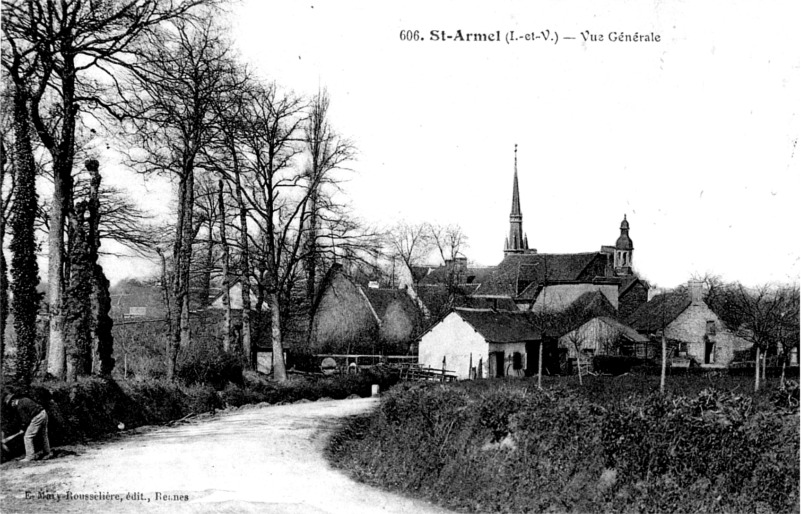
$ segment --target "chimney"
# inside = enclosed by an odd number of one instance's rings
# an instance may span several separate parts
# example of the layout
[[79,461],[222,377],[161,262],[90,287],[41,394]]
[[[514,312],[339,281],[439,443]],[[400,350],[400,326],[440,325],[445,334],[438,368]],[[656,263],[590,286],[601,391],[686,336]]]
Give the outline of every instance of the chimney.
[[692,280],[688,282],[688,287],[690,292],[691,302],[692,305],[699,305],[703,303],[702,297],[703,283],[704,282]]

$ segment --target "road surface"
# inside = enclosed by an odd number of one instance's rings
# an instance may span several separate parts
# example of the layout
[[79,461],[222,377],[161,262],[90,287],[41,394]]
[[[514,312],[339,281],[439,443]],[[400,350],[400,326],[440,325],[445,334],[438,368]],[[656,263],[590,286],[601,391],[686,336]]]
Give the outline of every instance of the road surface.
[[150,428],[117,440],[73,448],[77,452],[50,461],[25,464],[14,462],[4,464],[0,470],[0,510],[4,513],[29,512],[204,512],[325,513],[444,513],[448,511],[433,505],[376,489],[353,481],[341,472],[330,467],[323,456],[323,448],[332,431],[344,417],[368,411],[376,405],[376,399],[356,399],[258,407],[220,414],[216,417],[170,427]]

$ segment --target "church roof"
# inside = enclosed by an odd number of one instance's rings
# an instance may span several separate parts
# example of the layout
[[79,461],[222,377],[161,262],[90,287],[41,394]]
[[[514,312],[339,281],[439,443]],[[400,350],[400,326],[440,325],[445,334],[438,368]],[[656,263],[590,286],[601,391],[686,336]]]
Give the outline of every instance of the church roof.
[[[546,282],[571,281],[595,278],[582,276],[591,263],[599,256],[606,259],[602,253],[597,252],[570,254],[508,254],[478,289],[476,295],[503,295],[525,299],[533,299],[536,295],[538,285]],[[521,282],[527,287],[518,296],[518,288]]]
[[[497,267],[469,267],[461,271],[456,272],[455,281],[457,285],[478,284],[483,283],[487,278]],[[449,284],[451,280],[451,267],[444,265],[435,268],[431,268],[427,275],[420,281],[420,285],[432,285]]]

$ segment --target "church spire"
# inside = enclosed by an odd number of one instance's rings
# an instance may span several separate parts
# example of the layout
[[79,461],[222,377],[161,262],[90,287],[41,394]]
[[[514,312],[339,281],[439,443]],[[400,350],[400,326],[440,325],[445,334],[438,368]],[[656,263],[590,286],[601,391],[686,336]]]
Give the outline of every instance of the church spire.
[[517,167],[517,145],[515,143],[513,188],[512,203],[510,218],[510,224],[509,235],[506,241],[504,253],[526,253],[528,249],[527,239],[522,230],[522,213],[520,207],[519,189]]
[[519,190],[518,180],[517,159],[517,144],[515,144],[514,155],[514,168],[513,189],[513,193],[511,213],[512,216],[522,216],[520,207]]

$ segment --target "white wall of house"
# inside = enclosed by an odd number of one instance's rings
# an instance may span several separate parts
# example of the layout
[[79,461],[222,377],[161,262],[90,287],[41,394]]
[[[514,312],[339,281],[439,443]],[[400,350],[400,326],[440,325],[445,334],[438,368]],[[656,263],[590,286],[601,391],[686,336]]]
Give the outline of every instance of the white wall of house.
[[[498,352],[504,352],[504,371],[503,376],[516,377],[524,377],[527,364],[527,358],[525,342],[521,342],[517,343],[489,343],[489,353]],[[522,368],[517,370],[513,369],[513,354],[518,351],[522,357]],[[486,377],[489,375],[485,374],[483,375]]]
[[482,366],[482,376],[487,378],[488,368],[489,345],[485,340],[472,326],[467,323],[457,314],[452,312],[422,337],[419,344],[418,359],[421,365],[441,370],[444,356],[446,369],[454,372],[458,379],[470,379],[469,371],[472,355],[472,366],[478,368],[480,361]]
[[[726,366],[732,361],[735,351],[749,349],[751,343],[733,334],[704,302],[698,302],[691,305],[666,327],[665,334],[667,338],[687,343],[687,357],[692,357],[702,365],[717,366]],[[714,342],[709,363],[705,363],[706,353],[706,344],[704,336],[707,335],[707,325],[709,321],[714,322],[715,335],[708,335],[709,340]]]
[[532,308],[533,311],[538,312],[545,310],[562,310],[571,304],[584,293],[595,291],[600,291],[609,301],[614,308],[618,309],[618,286],[614,284],[602,284],[582,283],[580,284],[557,284],[545,286],[538,296]]
[[[242,286],[238,282],[229,288],[230,305],[232,310],[242,310]],[[218,296],[210,306],[210,308],[217,309],[224,309],[222,296]],[[251,288],[250,297],[251,309],[255,308],[256,301],[256,296]],[[262,306],[262,311],[267,311],[268,309],[266,301]]]

